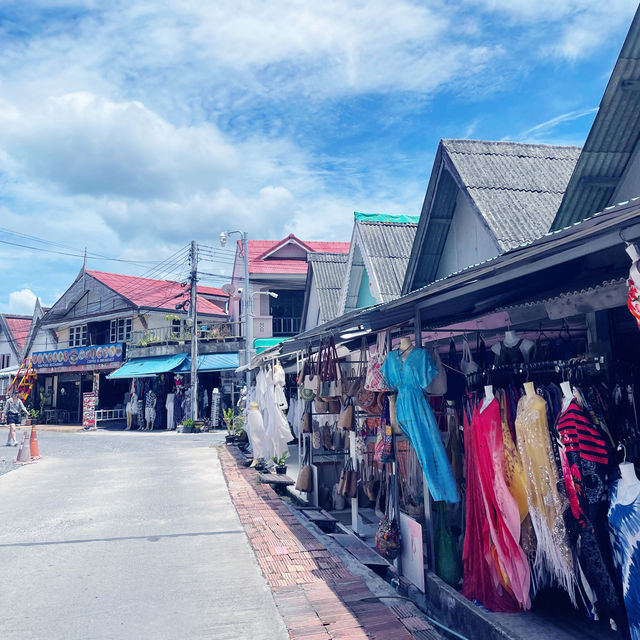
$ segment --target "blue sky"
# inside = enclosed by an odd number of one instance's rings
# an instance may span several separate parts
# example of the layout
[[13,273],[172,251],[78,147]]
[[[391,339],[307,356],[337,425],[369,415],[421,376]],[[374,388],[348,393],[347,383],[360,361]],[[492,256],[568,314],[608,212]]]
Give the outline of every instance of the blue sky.
[[[0,1],[0,240],[73,253],[71,257],[0,244],[0,311],[29,312],[36,296],[49,305],[71,284],[82,264],[78,254],[88,247],[90,268],[140,275],[193,239],[216,246],[220,231],[232,227],[247,230],[252,238],[278,238],[292,231],[305,240],[350,238],[353,210],[419,214],[438,141],[447,137],[582,145],[638,4],[625,0],[537,0],[387,1],[218,0],[214,3],[195,1]],[[210,273],[229,273],[230,251],[201,266]],[[178,264],[157,273],[178,278],[184,270]],[[8,232],[28,234],[58,245],[40,243]],[[104,261],[97,254],[131,262]],[[222,284],[208,275],[207,284]]]

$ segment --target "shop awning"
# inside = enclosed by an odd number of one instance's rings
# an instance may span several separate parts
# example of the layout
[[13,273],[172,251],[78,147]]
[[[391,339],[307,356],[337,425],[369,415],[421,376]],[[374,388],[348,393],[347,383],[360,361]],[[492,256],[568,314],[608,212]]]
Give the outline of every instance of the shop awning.
[[5,369],[0,369],[0,378],[7,378],[11,377],[11,378],[15,377],[16,373],[18,372],[19,368],[18,366],[11,366],[13,367],[3,368]]
[[[239,365],[239,355],[236,351],[229,353],[222,353],[204,354],[198,356],[197,369],[199,373],[216,371],[235,370]],[[176,372],[187,373],[191,371],[191,357],[187,356],[178,369],[175,370]]]
[[161,356],[149,358],[138,358],[129,360],[121,367],[106,377],[110,379],[152,377],[158,374],[172,371],[181,365],[187,357],[187,354],[177,354],[175,355]]

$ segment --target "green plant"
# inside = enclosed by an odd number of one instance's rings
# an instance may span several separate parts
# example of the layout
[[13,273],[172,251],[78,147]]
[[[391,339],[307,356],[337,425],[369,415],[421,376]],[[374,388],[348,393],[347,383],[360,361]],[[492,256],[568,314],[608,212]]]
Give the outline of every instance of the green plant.
[[271,457],[271,459],[275,464],[277,466],[281,467],[285,466],[286,460],[289,455],[289,451],[287,449],[280,457],[274,456]]
[[223,409],[223,420],[227,428],[228,434],[231,435],[232,433],[232,425],[234,418],[234,412],[233,408]]
[[39,419],[40,415],[40,411],[35,409],[29,409],[29,414],[32,420],[37,422]]
[[233,420],[233,430],[236,436],[241,436],[245,434],[244,426],[244,419],[242,415],[237,415]]
[[183,426],[192,427],[195,425],[194,419],[187,419],[182,421]]

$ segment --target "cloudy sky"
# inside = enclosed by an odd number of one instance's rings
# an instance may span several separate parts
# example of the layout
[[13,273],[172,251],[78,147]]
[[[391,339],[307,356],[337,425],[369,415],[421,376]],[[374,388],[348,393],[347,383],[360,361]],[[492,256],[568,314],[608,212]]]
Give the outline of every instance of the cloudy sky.
[[[141,275],[194,239],[217,248],[219,232],[230,227],[247,230],[252,238],[278,238],[292,231],[303,239],[349,240],[354,211],[419,214],[439,138],[450,137],[582,145],[638,3],[628,0],[458,0],[393,0],[322,0],[180,0],[148,1],[0,0],[0,311],[31,312],[35,295],[49,305],[70,285],[81,266],[80,254],[87,248],[90,268]],[[230,252],[210,252],[200,268],[212,274],[229,273]],[[151,274],[180,278],[185,266],[178,258]],[[221,285],[218,275],[208,275],[206,284]]]

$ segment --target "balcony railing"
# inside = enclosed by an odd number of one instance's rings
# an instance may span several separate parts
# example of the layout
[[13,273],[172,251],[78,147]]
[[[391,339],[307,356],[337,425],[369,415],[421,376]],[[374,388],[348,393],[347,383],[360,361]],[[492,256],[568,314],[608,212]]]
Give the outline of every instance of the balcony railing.
[[301,321],[301,317],[272,317],[272,330],[273,336],[289,336],[294,335],[300,332]]
[[[154,346],[180,344],[190,342],[192,334],[190,328],[180,329],[170,326],[137,331],[133,331],[130,338],[127,342],[128,348],[138,348]],[[226,341],[238,340],[239,323],[229,323],[208,325],[206,329],[198,329],[198,340],[201,342]]]

